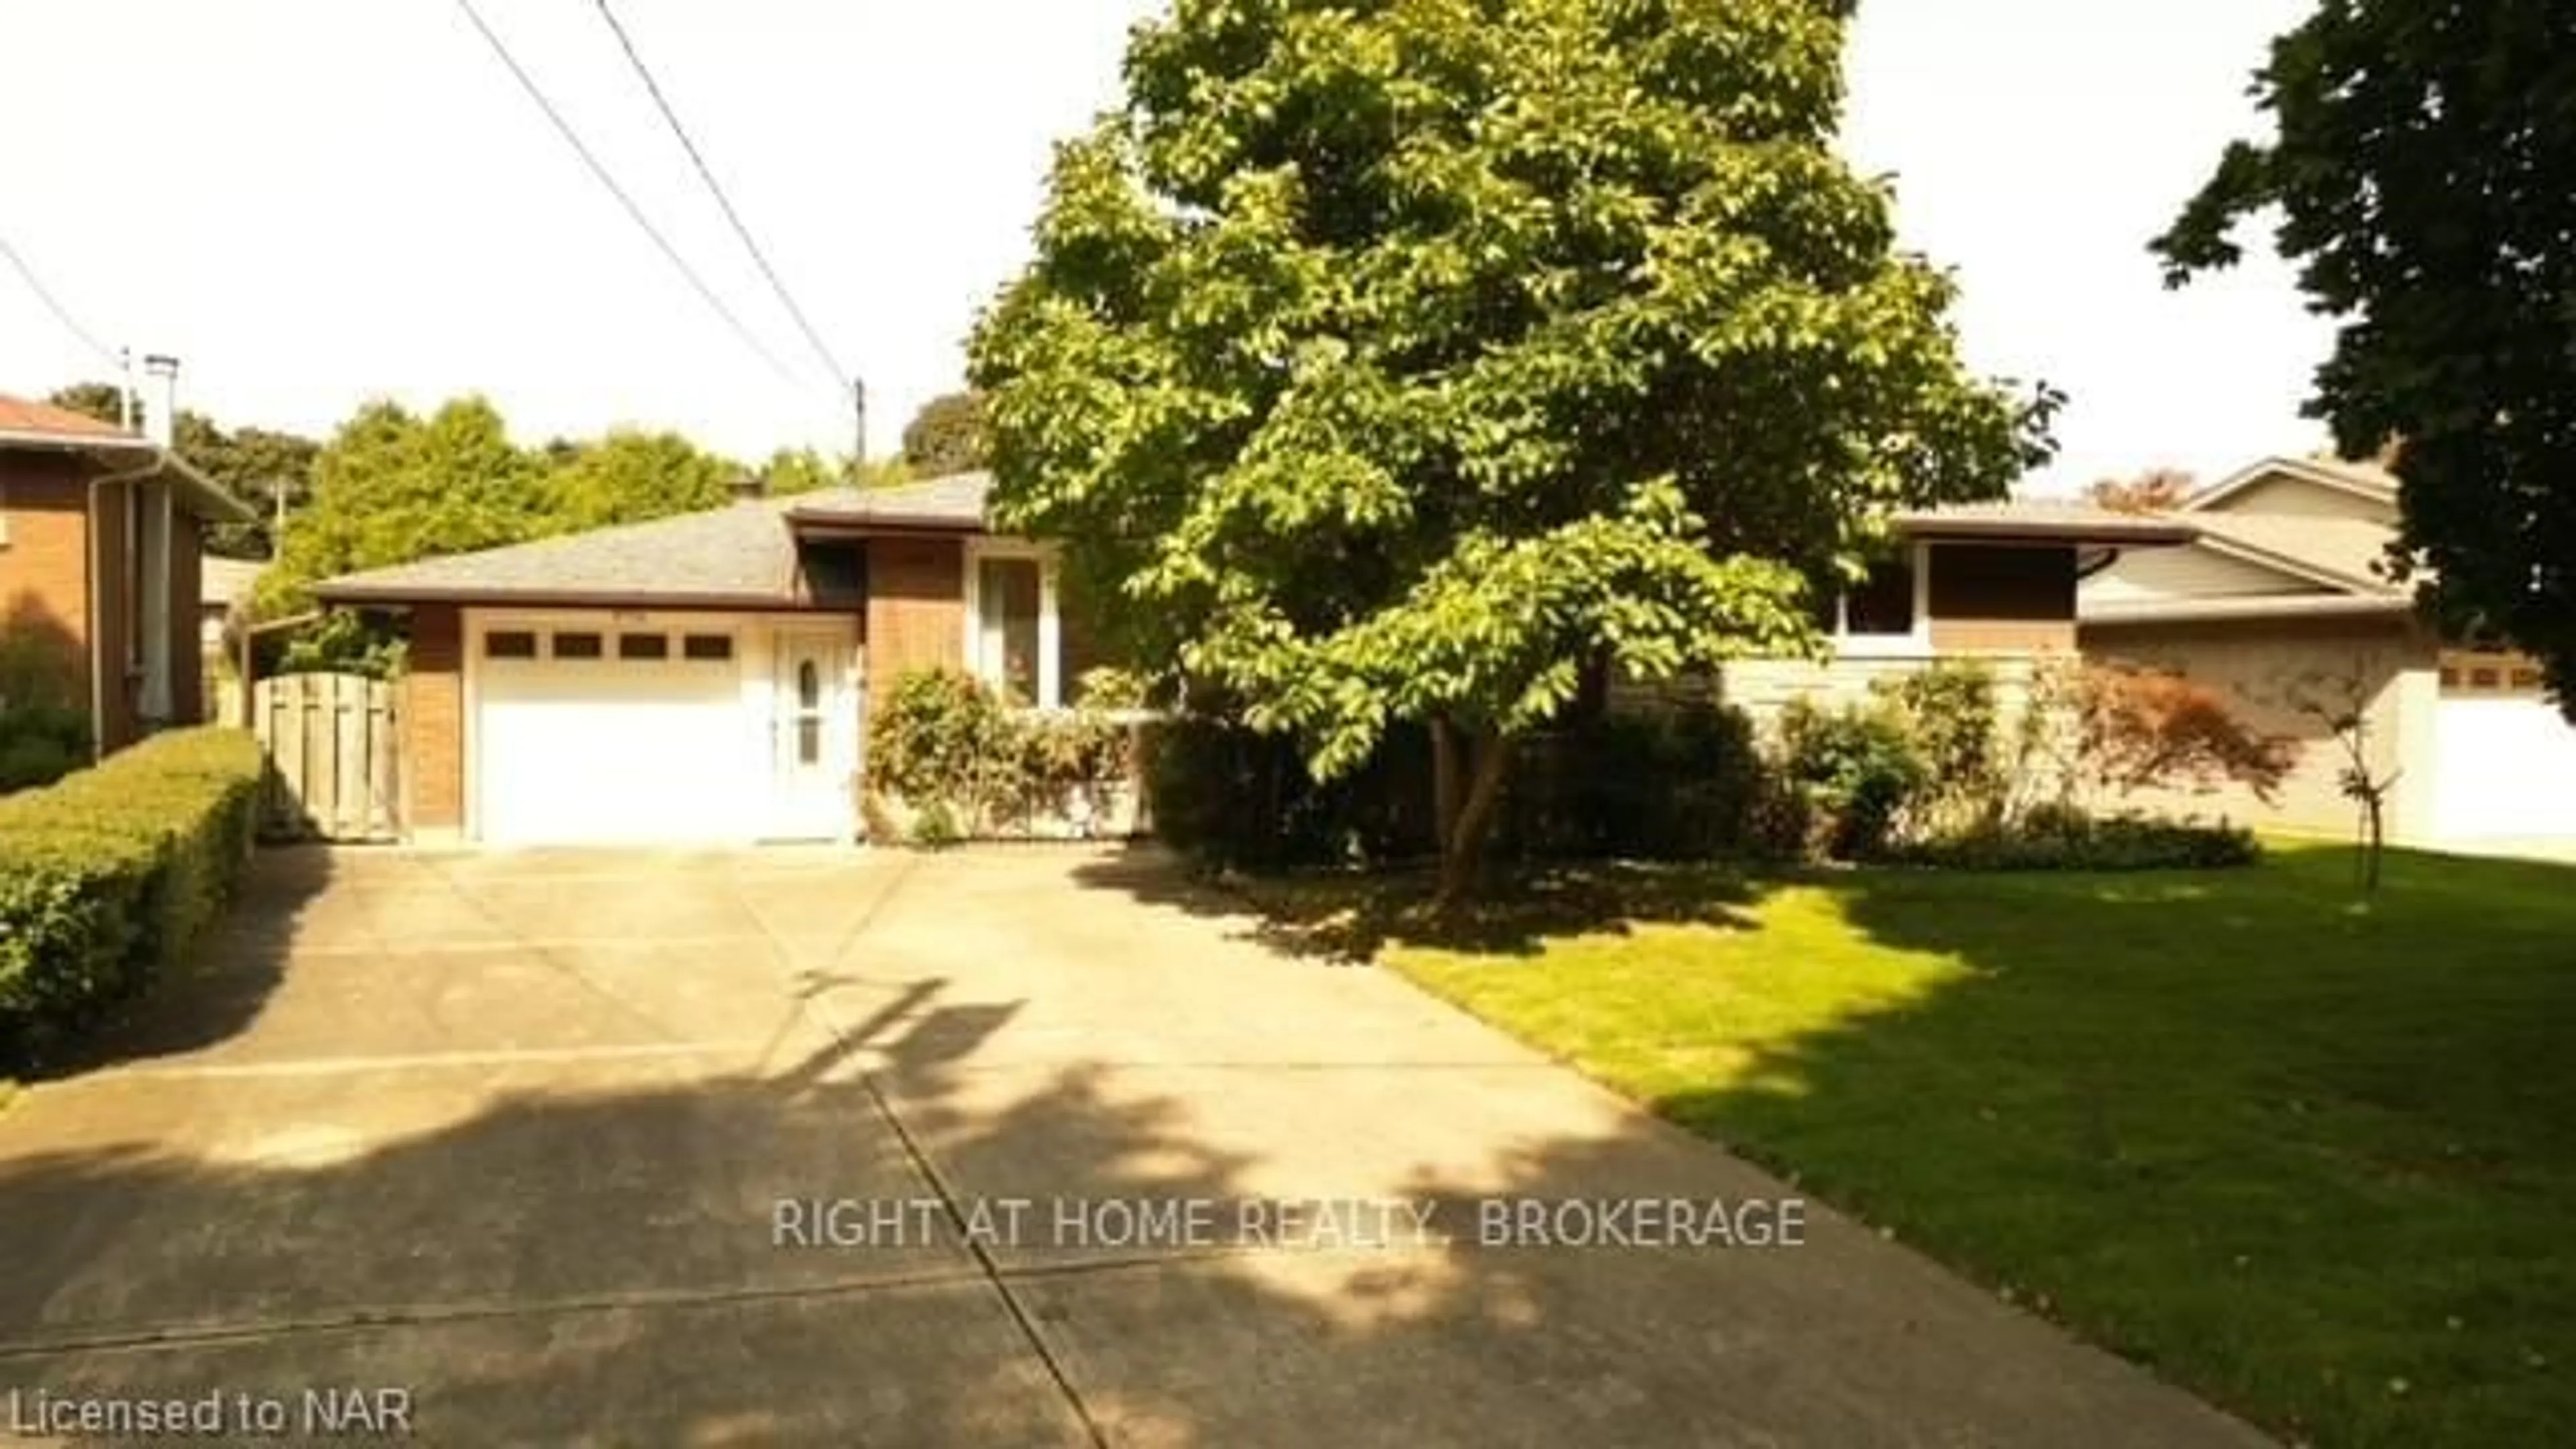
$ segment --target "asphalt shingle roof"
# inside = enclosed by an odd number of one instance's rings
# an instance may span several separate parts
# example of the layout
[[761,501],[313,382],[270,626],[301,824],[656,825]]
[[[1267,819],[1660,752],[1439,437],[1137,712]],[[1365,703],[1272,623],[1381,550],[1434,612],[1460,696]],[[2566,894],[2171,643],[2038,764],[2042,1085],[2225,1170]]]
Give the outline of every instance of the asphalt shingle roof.
[[796,600],[795,522],[979,530],[987,478],[973,473],[882,489],[839,488],[738,502],[719,508],[345,575],[316,585],[320,598],[350,602],[428,599],[490,599],[531,602],[680,601],[704,605],[776,606]]
[[990,474],[971,471],[889,488],[865,489],[839,488],[792,498],[791,516],[799,522],[938,527],[977,530],[984,526]]
[[1960,537],[2047,538],[2083,542],[2182,543],[2197,536],[2197,517],[2188,519],[2165,513],[2142,514],[2119,512],[2071,500],[2023,498],[1952,504],[1897,513],[1893,520],[1899,529],[1912,534]]
[[143,442],[140,435],[104,421],[51,404],[0,394],[0,431],[81,439],[95,438],[105,441]]

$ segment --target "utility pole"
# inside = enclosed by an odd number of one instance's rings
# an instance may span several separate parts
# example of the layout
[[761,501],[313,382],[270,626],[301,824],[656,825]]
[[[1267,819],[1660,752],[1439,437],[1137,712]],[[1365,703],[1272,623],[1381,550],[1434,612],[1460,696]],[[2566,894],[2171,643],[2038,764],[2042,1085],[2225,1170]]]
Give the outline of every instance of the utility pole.
[[867,391],[864,379],[853,376],[851,383],[854,417],[854,441],[852,464],[854,470],[864,470],[868,460],[867,413]]

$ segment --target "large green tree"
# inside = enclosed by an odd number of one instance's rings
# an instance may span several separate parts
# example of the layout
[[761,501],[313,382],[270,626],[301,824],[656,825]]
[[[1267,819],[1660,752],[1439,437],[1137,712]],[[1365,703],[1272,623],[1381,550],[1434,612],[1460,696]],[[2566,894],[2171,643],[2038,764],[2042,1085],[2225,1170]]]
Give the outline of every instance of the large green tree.
[[1895,249],[1889,193],[1836,156],[1847,0],[1405,0],[1362,6],[1279,0],[1179,0],[1170,17],[1137,30],[1126,59],[1127,102],[1059,152],[1031,266],[987,312],[970,344],[972,383],[988,397],[996,506],[1009,526],[1061,540],[1075,581],[1117,601],[1107,620],[1143,658],[1176,659],[1193,688],[1236,702],[1256,726],[1297,732],[1322,774],[1353,768],[1398,720],[1430,727],[1445,900],[1465,890],[1520,738],[1558,715],[1596,663],[1647,677],[1812,643],[1810,584],[1861,568],[1896,507],[1998,496],[2042,448],[2048,393],[2023,403],[1965,374],[1945,315],[1954,289],[1940,271]]
[[649,519],[722,505],[731,495],[731,484],[746,471],[741,465],[704,451],[677,433],[617,428],[595,442],[574,444],[557,454],[546,485],[551,496],[549,528],[575,530]]
[[935,477],[981,469],[988,461],[984,399],[972,392],[954,392],[935,397],[923,405],[902,432],[902,461],[916,476]]
[[2576,718],[2576,308],[2576,7],[2563,0],[2327,0],[2307,22],[2278,38],[2254,85],[2257,101],[2278,127],[2273,141],[2229,146],[2207,184],[2156,245],[2174,282],[2239,261],[2238,222],[2277,209],[2276,247],[2296,263],[2313,306],[2342,322],[2333,356],[2318,372],[2310,412],[2329,421],[2346,456],[2370,457],[2394,441],[2403,517],[2397,571],[2424,581],[2427,604],[2457,634],[2506,637],[2544,660],[2561,708]]
[[259,580],[258,612],[273,617],[311,607],[310,584],[333,575],[511,543],[562,531],[567,525],[539,457],[512,444],[498,410],[478,396],[449,402],[424,419],[387,400],[367,404],[337,430],[315,460],[313,504],[289,524],[280,558]]

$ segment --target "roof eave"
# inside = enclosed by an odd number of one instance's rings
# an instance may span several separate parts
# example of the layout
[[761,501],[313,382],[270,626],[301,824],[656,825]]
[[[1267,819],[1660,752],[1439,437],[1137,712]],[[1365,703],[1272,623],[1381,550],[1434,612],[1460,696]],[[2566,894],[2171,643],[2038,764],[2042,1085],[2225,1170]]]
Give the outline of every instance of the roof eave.
[[313,586],[313,595],[324,603],[393,607],[426,604],[448,604],[498,607],[761,612],[846,612],[836,607],[819,605],[791,595],[712,592],[639,593],[634,591],[570,588],[518,588],[385,584],[327,580]]
[[2341,469],[2319,464],[2309,460],[2283,456],[2263,459],[2182,501],[2184,511],[2199,512],[2272,476],[2286,475],[2374,502],[2394,502],[2397,490]]
[[790,527],[797,532],[852,537],[875,535],[974,535],[989,532],[984,522],[935,516],[859,515],[829,511],[790,510],[784,515]]
[[173,451],[142,437],[105,434],[82,434],[0,429],[0,449],[31,449],[88,453],[121,458],[141,457],[152,461],[157,471],[175,474],[196,503],[198,516],[222,522],[246,523],[256,521],[258,514]]
[[2320,596],[2234,596],[2128,605],[2098,605],[2087,609],[2079,603],[2078,626],[2146,625],[2175,622],[2211,622],[2283,619],[2401,616],[2413,613],[2413,600],[2401,595],[2324,595]]
[[1993,542],[2017,542],[2127,546],[2166,546],[2190,543],[2201,537],[2200,530],[2188,524],[2126,523],[2100,523],[2000,518],[1950,518],[1913,516],[1893,520],[1898,531],[1908,537],[1928,540],[1951,539]]

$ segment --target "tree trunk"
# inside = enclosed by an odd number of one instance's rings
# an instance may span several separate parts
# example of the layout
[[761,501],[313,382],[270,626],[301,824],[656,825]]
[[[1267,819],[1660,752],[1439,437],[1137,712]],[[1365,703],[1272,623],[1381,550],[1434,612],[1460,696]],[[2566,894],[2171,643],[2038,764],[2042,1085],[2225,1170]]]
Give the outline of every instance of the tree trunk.
[[2365,896],[2374,896],[2380,885],[2385,839],[2384,809],[2382,801],[2376,794],[2366,800],[2367,836],[2363,890]]
[[1434,842],[1438,853],[1445,858],[1464,803],[1464,776],[1459,756],[1462,748],[1459,730],[1446,716],[1438,716],[1430,722],[1434,775]]
[[[1464,902],[1474,886],[1481,851],[1493,823],[1512,756],[1513,741],[1507,736],[1482,732],[1472,739],[1472,774],[1456,812],[1442,831],[1438,891],[1434,902],[1444,913]],[[1456,794],[1454,762],[1450,793]]]

